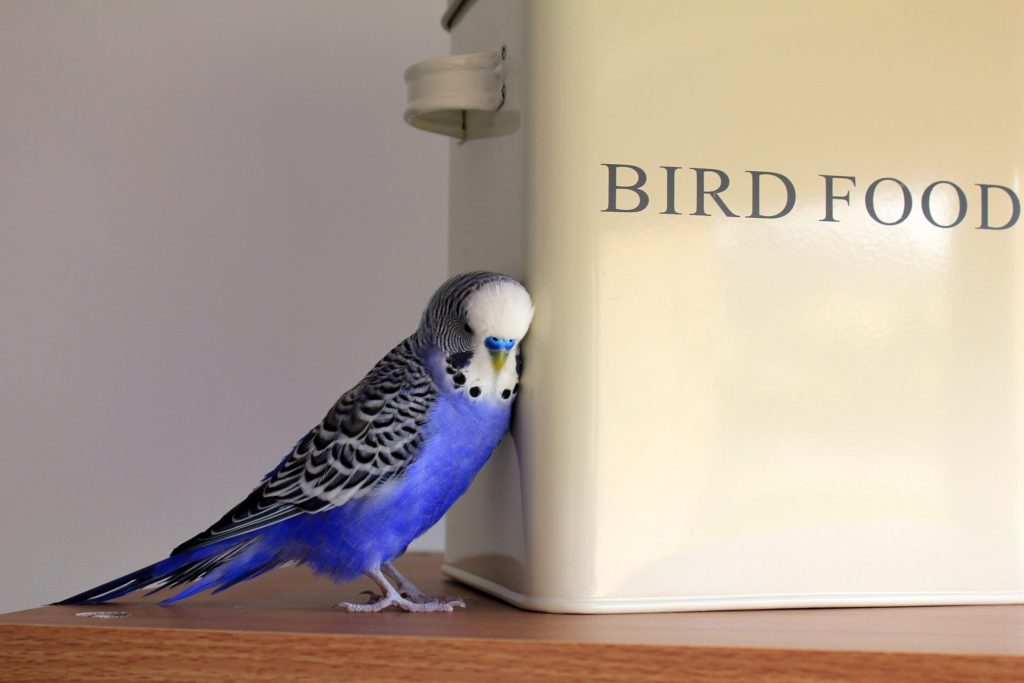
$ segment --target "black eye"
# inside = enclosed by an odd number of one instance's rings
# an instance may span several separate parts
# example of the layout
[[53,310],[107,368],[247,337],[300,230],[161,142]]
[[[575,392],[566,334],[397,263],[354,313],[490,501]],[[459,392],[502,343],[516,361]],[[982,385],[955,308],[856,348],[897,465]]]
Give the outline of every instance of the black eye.
[[473,330],[471,328],[468,324],[464,324],[464,330],[467,334],[471,335],[473,334]]

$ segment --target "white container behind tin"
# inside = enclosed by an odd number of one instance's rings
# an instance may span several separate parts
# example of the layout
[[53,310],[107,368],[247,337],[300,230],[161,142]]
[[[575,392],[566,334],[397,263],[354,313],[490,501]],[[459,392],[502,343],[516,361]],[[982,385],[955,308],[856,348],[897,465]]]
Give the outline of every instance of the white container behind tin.
[[1024,224],[1019,217],[1024,146],[1024,4],[1013,2],[736,2],[705,0],[628,2],[480,0],[453,4],[452,53],[490,53],[480,64],[497,74],[486,111],[445,111],[439,120],[467,139],[451,146],[451,270],[496,269],[523,278],[537,303],[513,433],[448,517],[446,573],[530,609],[577,612],[1019,602],[1024,598]]

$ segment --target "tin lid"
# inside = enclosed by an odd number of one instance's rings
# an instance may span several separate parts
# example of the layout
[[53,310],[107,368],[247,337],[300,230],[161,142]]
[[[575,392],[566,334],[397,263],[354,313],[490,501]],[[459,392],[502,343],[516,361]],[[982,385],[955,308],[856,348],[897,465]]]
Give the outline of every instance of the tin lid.
[[450,31],[454,25],[461,17],[465,10],[472,4],[474,0],[448,0],[448,7],[443,16],[441,22],[444,29]]

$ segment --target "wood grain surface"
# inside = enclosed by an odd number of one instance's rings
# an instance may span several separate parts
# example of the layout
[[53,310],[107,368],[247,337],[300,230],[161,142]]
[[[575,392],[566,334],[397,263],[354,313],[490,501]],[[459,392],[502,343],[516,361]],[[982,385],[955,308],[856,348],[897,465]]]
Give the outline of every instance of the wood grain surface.
[[[399,567],[430,593],[464,596],[469,609],[447,614],[408,614],[394,610],[375,614],[350,614],[331,607],[337,600],[356,600],[368,584],[336,586],[299,568],[283,569],[216,596],[202,596],[164,609],[156,605],[157,596],[88,607],[50,606],[0,616],[0,680],[21,681],[336,681],[340,680],[421,681],[516,680],[668,681],[1024,681],[1024,606],[793,610],[623,615],[554,615],[520,611],[465,587],[442,580],[438,555],[418,554],[401,559]],[[128,616],[111,619],[76,615],[93,612],[124,611]]]

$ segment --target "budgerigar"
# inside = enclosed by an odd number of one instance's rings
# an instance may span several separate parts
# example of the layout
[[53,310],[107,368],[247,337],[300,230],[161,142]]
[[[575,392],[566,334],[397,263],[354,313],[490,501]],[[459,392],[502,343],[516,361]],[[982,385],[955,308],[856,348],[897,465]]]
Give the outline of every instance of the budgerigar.
[[212,526],[175,548],[168,558],[57,604],[101,603],[141,589],[158,590],[193,583],[160,604],[168,604],[214,587],[214,593],[288,563],[307,564],[314,572],[342,582],[366,575],[381,589],[380,598],[366,604],[338,603],[347,610],[374,612],[393,605],[415,612],[450,611],[464,602],[426,596],[396,570],[391,562],[405,551],[409,543],[433,525],[467,488],[508,429],[522,364],[520,344],[533,318],[533,303],[524,286],[507,276],[486,272],[461,274],[445,282],[429,301],[417,331],[392,349],[354,388],[343,394],[328,413],[261,482],[256,489]]

